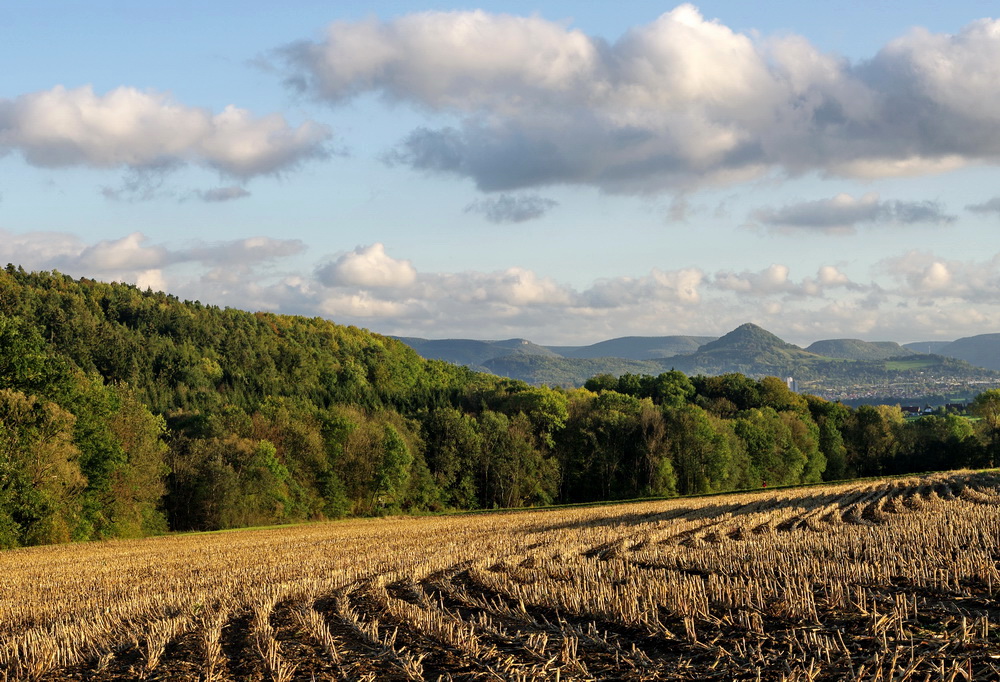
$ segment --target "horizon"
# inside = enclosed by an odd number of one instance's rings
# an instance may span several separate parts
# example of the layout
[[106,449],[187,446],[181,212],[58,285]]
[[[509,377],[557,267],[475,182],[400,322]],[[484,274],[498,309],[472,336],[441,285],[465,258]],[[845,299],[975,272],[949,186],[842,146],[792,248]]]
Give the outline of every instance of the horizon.
[[[740,324],[733,328],[719,334],[705,333],[639,335],[634,334],[615,337],[604,338],[588,343],[571,344],[565,343],[548,343],[524,337],[496,338],[492,339],[468,337],[447,337],[433,338],[391,334],[386,336],[397,338],[411,338],[429,341],[474,341],[486,343],[494,343],[523,340],[542,347],[585,347],[608,341],[632,338],[660,338],[678,336],[707,337],[714,340],[722,337],[744,325]],[[896,343],[901,346],[923,343],[946,343],[955,341],[965,337],[957,337],[953,339],[901,341],[890,339],[865,339],[850,337],[828,337],[816,338],[806,342],[799,342],[791,341],[753,322],[747,322],[742,324],[752,324],[778,337],[783,341],[790,343],[804,349],[813,344],[822,341],[828,341],[855,340],[867,343]],[[983,334],[1000,333],[1000,332],[983,332]]]
[[0,54],[17,67],[0,86],[0,262],[106,281],[121,281],[220,306],[322,317],[387,335],[437,339],[527,339],[540,345],[585,345],[628,336],[716,336],[749,319],[788,342],[847,339],[915,343],[952,340],[1000,331],[1000,190],[995,189],[1000,141],[1000,21],[983,15],[983,3],[771,3],[761,8],[730,0],[668,5],[654,12],[644,2],[584,5],[561,0],[423,4],[407,0],[382,0],[360,7],[301,0],[280,13],[262,1],[135,5],[103,0],[84,4],[14,2],[0,9],[0,17],[19,39],[0,43]]

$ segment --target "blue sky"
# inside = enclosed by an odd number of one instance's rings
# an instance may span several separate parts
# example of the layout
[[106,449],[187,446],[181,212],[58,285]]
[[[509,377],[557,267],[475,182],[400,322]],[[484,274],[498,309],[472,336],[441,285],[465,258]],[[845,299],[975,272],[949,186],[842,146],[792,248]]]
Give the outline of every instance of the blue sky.
[[748,320],[800,344],[827,337],[907,341],[943,339],[1000,331],[1000,25],[987,2],[704,3],[673,6],[644,2],[367,3],[291,2],[286,10],[264,2],[14,2],[0,4],[0,57],[8,66],[0,83],[0,261],[105,280],[125,281],[218,305],[320,316],[384,333],[427,337],[528,338],[539,343],[583,344],[622,335],[721,334]]

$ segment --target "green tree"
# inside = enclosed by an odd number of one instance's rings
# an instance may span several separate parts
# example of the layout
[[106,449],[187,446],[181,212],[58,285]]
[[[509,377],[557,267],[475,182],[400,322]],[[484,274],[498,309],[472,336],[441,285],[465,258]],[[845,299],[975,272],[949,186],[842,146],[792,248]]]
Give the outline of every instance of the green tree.
[[901,452],[906,454],[896,457],[894,473],[909,473],[926,471],[955,469],[979,465],[982,450],[975,436],[972,423],[968,420],[953,414],[926,415],[904,425],[900,433]]
[[55,542],[64,542],[71,539],[79,522],[82,509],[80,498],[87,485],[79,465],[79,451],[73,443],[74,416],[57,405],[11,389],[0,389],[0,548]]
[[791,429],[789,419],[770,407],[746,410],[735,423],[735,432],[743,440],[751,467],[752,477],[756,485],[780,485],[801,483],[806,474],[809,461],[809,454],[801,450]]
[[725,489],[731,477],[732,453],[729,442],[716,426],[708,412],[694,405],[665,409],[670,458],[676,471],[678,491],[682,494],[695,494]]
[[477,503],[475,475],[481,456],[481,444],[477,424],[474,418],[453,407],[442,407],[431,411],[423,422],[423,434],[426,447],[425,458],[431,475],[442,495],[442,502],[447,506],[458,508],[474,508]]
[[980,419],[979,431],[986,446],[986,466],[993,467],[1000,458],[1000,389],[991,389],[978,394],[969,407],[969,412]]
[[109,508],[110,527],[109,534],[119,537],[137,537],[166,532],[167,524],[162,508],[162,499],[166,493],[166,477],[169,472],[166,462],[167,447],[163,440],[166,429],[164,418],[155,416],[141,403],[131,389],[123,386],[115,388],[116,405],[108,420],[109,428],[125,454],[124,464],[111,472],[104,502]]
[[861,405],[844,426],[844,439],[847,450],[847,470],[849,477],[879,475],[895,469],[894,461],[899,451],[898,433],[903,423],[903,416],[899,407]]
[[529,504],[548,504],[552,502],[558,486],[558,468],[555,459],[546,455],[544,451],[537,446],[530,421],[522,412],[510,417],[502,413],[487,410],[479,418],[479,428],[482,445],[482,457],[480,469],[480,493],[482,502],[487,506],[500,507],[514,507]]
[[414,459],[404,439],[392,424],[388,424],[383,427],[381,443],[381,460],[377,466],[373,488],[373,508],[398,510],[410,475],[410,469]]
[[813,420],[817,425],[819,432],[819,449],[826,461],[826,467],[823,473],[824,480],[840,480],[848,477],[847,462],[847,451],[842,432],[851,415],[850,409],[839,403],[831,402],[812,396],[805,396]]

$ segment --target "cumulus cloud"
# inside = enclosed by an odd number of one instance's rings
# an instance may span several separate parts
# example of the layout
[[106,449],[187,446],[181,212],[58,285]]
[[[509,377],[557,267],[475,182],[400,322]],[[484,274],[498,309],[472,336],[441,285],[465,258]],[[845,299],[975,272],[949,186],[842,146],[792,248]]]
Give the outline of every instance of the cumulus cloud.
[[480,213],[489,221],[495,223],[518,223],[540,218],[553,208],[558,205],[557,201],[535,195],[517,195],[501,194],[500,196],[479,199],[466,206],[465,213]]
[[102,240],[92,244],[85,243],[77,236],[66,233],[30,233],[18,234],[0,229],[0,262],[16,264],[30,270],[58,270],[71,275],[131,283],[163,290],[170,281],[171,268],[182,266],[208,268],[206,277],[219,278],[227,275],[247,277],[254,273],[253,266],[272,263],[280,259],[301,254],[306,246],[299,240],[282,240],[265,237],[256,237],[215,242],[195,242],[182,247],[170,247],[160,244],[150,244],[147,236],[140,232],[134,232],[121,238]]
[[130,169],[140,171],[189,164],[203,165],[230,177],[244,179],[286,171],[307,160],[328,156],[326,145],[332,135],[327,127],[309,120],[294,128],[281,115],[253,116],[250,112],[229,105],[220,113],[175,103],[167,94],[121,87],[99,95],[89,86],[70,89],[58,85],[50,90],[26,94],[10,99],[0,99],[0,153],[19,152],[30,165],[54,168],[76,166]]
[[505,270],[491,273],[468,272],[454,275],[442,274],[429,279],[428,283],[435,296],[449,296],[468,303],[484,302],[515,306],[528,306],[544,304],[568,304],[572,298],[571,292],[550,278],[542,277],[531,271],[518,267],[512,267]]
[[946,259],[924,251],[912,250],[901,256],[884,259],[878,266],[881,271],[891,276],[898,284],[897,293],[904,296],[926,299],[958,301],[970,303],[992,303],[1000,299],[1000,254],[981,262]]
[[820,267],[815,277],[806,277],[797,283],[790,276],[791,269],[787,265],[779,264],[773,264],[760,271],[745,271],[738,273],[731,271],[720,271],[715,274],[710,283],[711,287],[718,290],[732,292],[741,297],[761,298],[785,295],[793,297],[823,297],[828,290],[838,288],[857,291],[865,288],[854,282],[836,266],[826,265]]
[[[477,11],[424,12],[391,19],[333,23],[321,40],[301,42],[284,49],[290,84],[335,105],[367,92],[426,108],[458,121],[449,127],[413,129],[390,154],[390,159],[422,170],[471,177],[482,190],[501,191],[556,184],[585,184],[616,192],[659,192],[711,182],[731,182],[769,173],[797,174],[814,171],[857,177],[938,172],[973,162],[997,163],[1000,151],[1000,21],[980,20],[951,35],[915,30],[891,42],[870,59],[856,63],[822,52],[797,35],[771,39],[740,33],[704,16],[692,5],[682,5],[644,25],[634,26],[613,43],[537,16],[523,17]],[[937,207],[903,205],[892,209],[903,216]]]
[[647,276],[635,278],[629,277],[622,277],[600,280],[582,294],[582,299],[592,308],[613,308],[618,306],[638,304],[651,301],[668,301],[680,304],[696,304],[701,300],[700,289],[705,280],[705,275],[700,269],[688,268],[670,272],[654,269]]
[[398,288],[409,286],[415,282],[417,274],[415,269],[409,261],[395,259],[388,255],[383,244],[377,243],[368,246],[359,246],[354,251],[344,254],[334,261],[325,264],[317,269],[316,276],[326,286],[350,286]]
[[116,240],[103,240],[92,246],[87,246],[74,256],[67,255],[64,259],[66,266],[96,272],[117,271],[127,269],[145,270],[163,266],[169,258],[169,254],[165,248],[157,246],[145,246],[147,239],[142,233],[135,232],[127,236]]
[[777,208],[759,208],[750,214],[751,221],[776,231],[810,230],[828,232],[854,233],[858,225],[869,224],[889,224],[906,225],[918,223],[949,224],[956,220],[955,216],[947,215],[936,202],[928,201],[909,202],[896,200],[882,201],[877,193],[867,193],[858,199],[843,193],[832,198],[793,204]]
[[755,296],[789,292],[794,289],[794,285],[789,279],[789,267],[779,264],[773,264],[759,272],[753,272],[745,271],[740,273],[720,271],[715,275],[712,284],[715,288]]

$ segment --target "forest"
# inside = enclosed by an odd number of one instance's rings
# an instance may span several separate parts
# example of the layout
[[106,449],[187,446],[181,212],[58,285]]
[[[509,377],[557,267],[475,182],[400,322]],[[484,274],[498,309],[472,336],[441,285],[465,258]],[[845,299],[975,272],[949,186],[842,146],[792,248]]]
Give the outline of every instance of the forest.
[[28,272],[11,265],[0,271],[0,548],[50,543],[275,524],[326,518],[513,507],[692,494],[967,467],[993,466],[1000,447],[1000,390],[985,391],[971,404],[974,419],[942,413],[907,421],[898,406],[849,406],[790,391],[778,378],[753,379],[739,374],[690,377],[676,370],[654,375],[595,376],[579,389],[539,387],[423,358],[399,341],[327,320],[220,308],[126,285],[75,279],[57,272]]

